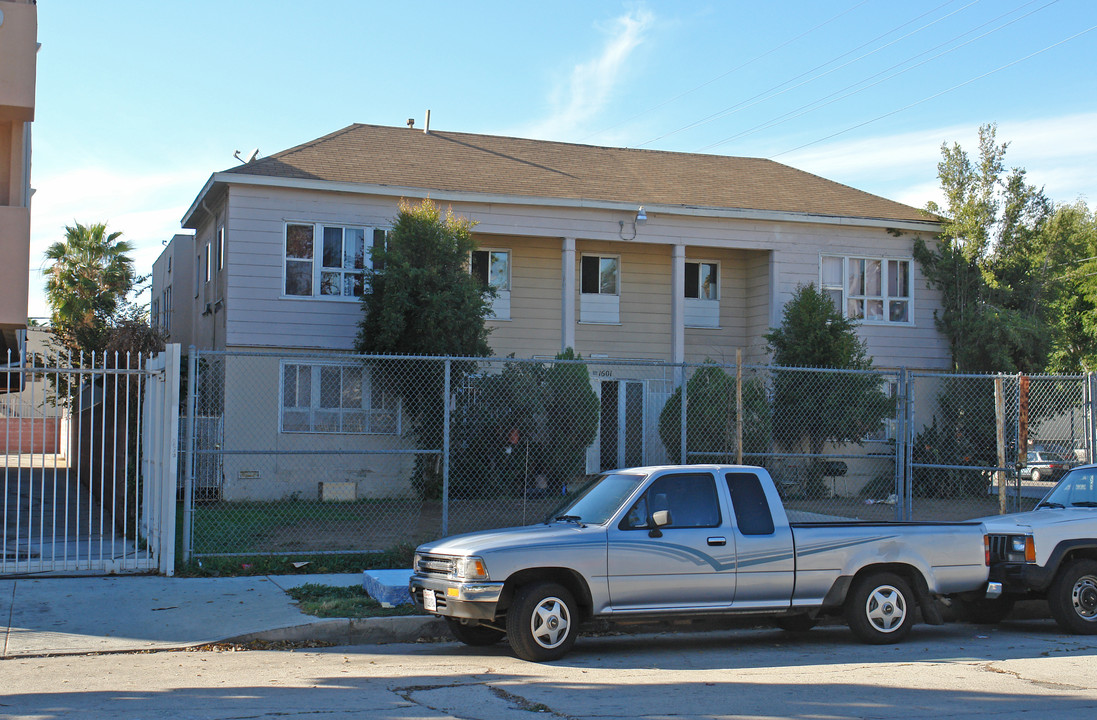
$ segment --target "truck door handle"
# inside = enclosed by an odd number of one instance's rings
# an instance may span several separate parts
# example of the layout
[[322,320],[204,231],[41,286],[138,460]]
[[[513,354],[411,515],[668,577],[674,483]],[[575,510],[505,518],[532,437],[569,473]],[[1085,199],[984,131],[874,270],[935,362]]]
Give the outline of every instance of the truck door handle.
[[711,546],[722,546],[726,545],[726,537],[707,537],[707,544]]

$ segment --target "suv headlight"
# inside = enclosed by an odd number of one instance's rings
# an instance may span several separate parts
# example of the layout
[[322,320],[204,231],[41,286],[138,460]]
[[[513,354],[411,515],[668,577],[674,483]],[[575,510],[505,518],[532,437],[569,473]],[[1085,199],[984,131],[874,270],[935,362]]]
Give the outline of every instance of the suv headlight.
[[454,576],[459,579],[480,580],[485,580],[489,579],[488,569],[482,558],[474,556],[462,557],[457,559],[454,568]]

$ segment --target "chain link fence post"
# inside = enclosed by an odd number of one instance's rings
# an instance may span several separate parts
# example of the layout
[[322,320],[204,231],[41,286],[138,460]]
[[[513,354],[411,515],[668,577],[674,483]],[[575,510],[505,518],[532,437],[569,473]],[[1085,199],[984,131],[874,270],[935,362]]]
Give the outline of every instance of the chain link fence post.
[[182,559],[184,564],[190,562],[193,546],[193,535],[194,459],[194,434],[198,380],[198,350],[191,344],[188,351],[188,359],[186,420],[187,424],[185,442],[186,464],[183,493],[183,555]]
[[452,361],[447,358],[444,365],[443,418],[443,444],[442,451],[443,455],[442,482],[442,536],[448,536],[449,518],[450,480],[449,476],[450,466],[450,437],[451,413],[450,409],[451,389],[451,379]]

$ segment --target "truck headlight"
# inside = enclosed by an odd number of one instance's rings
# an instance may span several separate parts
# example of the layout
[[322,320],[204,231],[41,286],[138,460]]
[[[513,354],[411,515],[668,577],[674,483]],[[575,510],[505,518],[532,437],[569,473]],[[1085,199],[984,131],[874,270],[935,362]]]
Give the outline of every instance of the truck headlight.
[[1016,553],[1025,553],[1025,537],[1023,536],[1011,536],[1011,552]]
[[420,572],[420,564],[422,557],[418,552],[413,555],[413,572]]
[[454,576],[459,579],[482,580],[487,580],[489,577],[487,568],[482,558],[474,556],[457,558],[454,569]]

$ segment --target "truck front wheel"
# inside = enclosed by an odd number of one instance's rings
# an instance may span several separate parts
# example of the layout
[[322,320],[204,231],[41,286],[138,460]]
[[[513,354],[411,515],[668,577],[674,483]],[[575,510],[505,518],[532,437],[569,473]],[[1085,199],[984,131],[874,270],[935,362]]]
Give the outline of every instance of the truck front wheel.
[[511,606],[507,612],[506,623],[508,640],[515,654],[522,659],[534,662],[543,662],[557,659],[565,655],[574,645],[578,628],[578,619],[575,602],[571,593],[564,587],[556,583],[539,582],[527,585],[519,589]]
[[864,576],[856,582],[846,599],[845,612],[847,623],[854,635],[863,642],[871,644],[899,643],[909,632],[913,622],[913,595],[907,582],[901,576],[888,572],[876,572]]
[[1077,559],[1064,566],[1056,577],[1048,591],[1047,599],[1052,616],[1060,627],[1069,632],[1077,634],[1097,634],[1097,561],[1086,559]]

